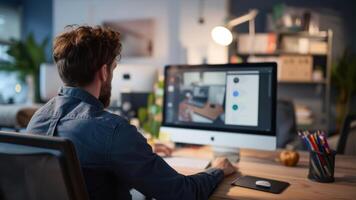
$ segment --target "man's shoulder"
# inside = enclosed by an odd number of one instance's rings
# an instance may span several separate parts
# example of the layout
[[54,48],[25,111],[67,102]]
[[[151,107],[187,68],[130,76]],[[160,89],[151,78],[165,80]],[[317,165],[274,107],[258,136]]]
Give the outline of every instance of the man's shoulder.
[[93,125],[95,124],[97,125],[110,126],[111,128],[115,128],[119,126],[130,124],[124,117],[118,115],[102,109],[98,109],[91,105],[84,102],[74,102],[71,100],[66,100],[65,98],[56,96],[49,101],[43,106],[37,110],[33,117],[34,118],[41,121],[44,120],[48,120],[59,117],[65,120],[71,120],[69,121],[75,120],[82,121],[79,123],[84,123],[86,122]]
[[46,119],[54,117],[56,114],[54,109],[53,109],[55,101],[54,98],[50,100],[46,103],[46,104],[42,106],[36,111],[32,117],[32,118],[36,117],[37,118],[46,118]]
[[124,126],[128,125],[129,123],[127,119],[123,117],[105,110],[102,111],[102,112],[93,118],[94,119],[98,122],[101,123],[107,124],[111,124],[113,127]]

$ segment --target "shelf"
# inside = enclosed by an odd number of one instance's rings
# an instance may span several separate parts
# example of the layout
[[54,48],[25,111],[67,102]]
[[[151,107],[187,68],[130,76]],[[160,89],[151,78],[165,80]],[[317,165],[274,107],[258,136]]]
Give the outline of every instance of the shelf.
[[247,53],[238,53],[235,55],[244,57],[251,56],[279,56],[283,55],[300,56],[308,56],[323,57],[327,57],[327,55],[325,54],[321,54],[305,53],[300,53],[284,52],[280,52],[276,51],[278,52],[268,53],[255,53],[251,54]]
[[278,80],[278,84],[311,84],[311,85],[313,84],[318,85],[318,84],[322,85],[326,84],[326,81],[325,80],[319,81],[312,81],[314,80],[308,81],[290,81],[282,80]]
[[[277,87],[278,85],[278,97],[284,99],[282,98],[290,99],[295,102],[304,102],[308,105],[310,104],[315,111],[313,114],[314,122],[310,124],[298,124],[298,129],[308,129],[312,130],[323,129],[328,130],[330,117],[330,73],[332,66],[332,53],[329,48],[332,48],[332,40],[333,36],[332,31],[328,30],[329,31],[321,31],[312,35],[308,32],[290,32],[284,31],[274,32],[276,37],[274,43],[276,45],[272,52],[268,52],[269,48],[258,49],[259,46],[254,47],[255,50],[260,50],[260,53],[255,52],[251,54],[248,50],[251,48],[240,48],[244,52],[239,52],[239,48],[231,48],[230,55],[238,56],[240,60],[247,62],[249,56],[256,57],[255,61],[258,62],[277,61],[286,56],[296,57],[299,56],[307,56],[313,59],[312,69],[317,70],[319,65],[323,71],[322,76],[318,76],[323,80],[297,81],[278,80]],[[304,38],[317,46],[311,47],[309,46],[304,53],[299,53],[298,49],[282,45],[282,42],[289,42],[287,38],[294,39],[287,44],[294,44],[293,41]],[[270,42],[267,42],[267,47],[269,47]],[[288,51],[286,50],[295,50],[295,52]],[[319,46],[319,42],[324,44]],[[312,50],[310,53],[308,49]],[[319,52],[315,50],[320,50]]]
[[282,35],[295,36],[304,37],[313,38],[324,39],[328,37],[328,35],[327,31],[321,31],[321,32],[310,34],[312,33],[306,32],[276,32],[277,34]]

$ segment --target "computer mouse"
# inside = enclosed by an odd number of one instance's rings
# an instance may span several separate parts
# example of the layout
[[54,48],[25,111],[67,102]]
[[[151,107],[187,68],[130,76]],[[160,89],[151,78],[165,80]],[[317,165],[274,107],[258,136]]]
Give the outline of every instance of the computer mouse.
[[266,188],[270,188],[271,187],[271,183],[267,181],[263,180],[259,180],[255,182],[256,186],[265,187]]

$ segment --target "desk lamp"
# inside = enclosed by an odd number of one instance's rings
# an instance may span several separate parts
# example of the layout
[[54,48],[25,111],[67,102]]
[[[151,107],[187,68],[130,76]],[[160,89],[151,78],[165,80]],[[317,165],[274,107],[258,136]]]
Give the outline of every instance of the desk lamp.
[[258,10],[254,9],[252,9],[246,14],[239,17],[233,19],[229,21],[226,25],[222,26],[217,26],[212,29],[211,34],[212,39],[218,44],[223,46],[227,46],[230,45],[233,39],[232,28],[246,22],[249,22],[249,35],[251,39],[255,34],[255,18],[258,14]]

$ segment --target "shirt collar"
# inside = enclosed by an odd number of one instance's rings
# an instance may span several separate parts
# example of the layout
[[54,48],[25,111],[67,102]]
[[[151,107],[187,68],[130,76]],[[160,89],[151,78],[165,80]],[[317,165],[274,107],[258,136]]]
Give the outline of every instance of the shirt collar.
[[63,96],[68,96],[79,99],[82,101],[83,101],[100,109],[104,109],[104,107],[102,103],[95,97],[86,91],[80,88],[76,87],[62,86],[59,90],[58,95]]

